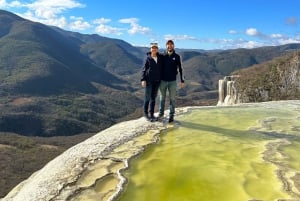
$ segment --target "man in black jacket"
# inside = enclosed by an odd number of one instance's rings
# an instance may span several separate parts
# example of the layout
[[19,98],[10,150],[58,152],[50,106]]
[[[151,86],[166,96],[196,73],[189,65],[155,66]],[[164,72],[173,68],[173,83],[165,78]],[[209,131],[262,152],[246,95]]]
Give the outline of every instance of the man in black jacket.
[[180,88],[184,87],[183,71],[182,70],[181,59],[179,55],[175,53],[174,47],[174,43],[171,39],[166,42],[166,52],[163,57],[163,65],[161,78],[160,87],[159,86],[160,92],[160,99],[159,118],[162,118],[164,116],[165,102],[167,90],[169,93],[170,104],[169,121],[170,123],[174,121],[175,107],[175,101],[177,86],[176,77],[177,79],[178,70],[180,74]]
[[[145,87],[145,95],[143,108],[144,110],[144,115],[146,119],[152,121],[156,120],[156,117],[154,116],[155,100],[157,96],[161,78],[162,62],[162,57],[163,56],[158,53],[158,44],[156,43],[151,43],[150,52],[147,53],[147,57],[142,71],[141,82],[142,87]],[[148,112],[149,104],[150,104],[149,114]],[[150,117],[149,115],[150,112]]]

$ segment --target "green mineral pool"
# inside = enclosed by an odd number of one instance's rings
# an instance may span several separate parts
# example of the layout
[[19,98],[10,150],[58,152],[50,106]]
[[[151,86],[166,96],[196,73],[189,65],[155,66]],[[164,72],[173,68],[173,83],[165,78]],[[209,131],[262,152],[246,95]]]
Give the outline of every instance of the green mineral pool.
[[151,145],[143,153],[131,160],[129,169],[123,172],[128,181],[123,193],[118,197],[118,201],[242,201],[258,200],[263,201],[286,200],[300,200],[300,109],[296,107],[246,107],[212,107],[193,109],[188,113],[176,117],[176,121],[173,128],[161,133],[159,142]]

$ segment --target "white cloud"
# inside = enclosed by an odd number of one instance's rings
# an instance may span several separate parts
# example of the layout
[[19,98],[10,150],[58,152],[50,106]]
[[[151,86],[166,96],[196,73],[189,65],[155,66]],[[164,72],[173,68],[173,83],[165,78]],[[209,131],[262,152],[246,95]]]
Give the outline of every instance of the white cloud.
[[5,8],[14,7],[20,7],[23,5],[18,1],[13,1],[9,3],[5,1],[7,0],[0,0],[0,8],[4,8],[5,10]]
[[206,44],[214,44],[218,46],[222,49],[230,49],[243,48],[250,49],[262,46],[265,45],[261,42],[253,41],[249,41],[242,38],[233,39],[229,38],[224,38],[222,39],[211,39],[201,40],[201,43]]
[[96,24],[95,32],[101,34],[107,34],[122,35],[123,33],[123,29],[117,27],[113,27],[106,24],[112,21],[110,20],[112,19],[102,18],[98,18],[100,19],[96,19],[92,22],[95,24]]
[[145,34],[150,32],[150,28],[146,27],[143,27],[137,24],[133,24],[132,26],[131,24],[131,29],[128,30],[128,33],[134,35],[132,34],[142,33],[140,34]]
[[229,30],[228,33],[231,34],[236,34],[239,33],[235,30]]
[[86,7],[82,4],[77,2],[74,0],[48,0],[37,0],[32,3],[26,4],[25,5],[29,10],[30,12],[34,13],[35,16],[39,18],[48,19],[54,18],[58,15],[69,9]]
[[34,21],[49,25],[56,26],[62,28],[66,28],[68,24],[67,19],[63,16],[50,18],[46,19],[44,18],[40,18],[35,15],[31,12],[27,12],[21,15],[21,16],[32,21]]
[[119,22],[121,23],[136,24],[139,20],[136,18],[123,18],[125,19],[120,19]]
[[263,46],[263,44],[256,41],[249,41],[242,43],[236,45],[241,48],[245,48],[250,49],[258,47]]
[[102,24],[98,25],[95,29],[96,33],[103,34],[109,34],[122,35],[123,33],[122,34],[122,29],[106,25]]
[[69,25],[70,29],[75,30],[85,30],[91,27],[91,26],[88,22],[84,21],[85,20],[81,17],[79,17],[71,16],[70,19],[73,20]]
[[245,35],[254,36],[258,36],[262,34],[255,28],[248,28],[245,33],[247,34]]
[[[25,13],[19,15],[30,20],[43,23],[44,24],[50,25],[57,26],[61,28],[65,28],[69,25],[68,21],[64,16],[64,12],[70,9],[78,8],[82,8],[86,6],[85,5],[77,2],[76,0],[63,0],[65,1],[59,0],[39,0],[33,1],[30,3],[22,3],[19,1],[12,1],[11,3],[7,3],[6,0],[0,0],[0,5],[4,5],[7,7],[18,7],[27,9]],[[76,24],[78,28],[82,28],[83,26],[87,26],[86,21],[85,23],[82,19],[81,22],[72,22],[70,26],[74,28],[75,28]]]
[[31,12],[36,18],[47,19],[51,19],[56,18],[65,11],[69,9],[80,8],[84,7],[86,6],[73,0],[50,0],[52,1],[46,0],[38,0],[31,3],[24,5],[30,10],[27,12]]
[[20,7],[23,5],[18,1],[13,1],[8,5],[11,7]]
[[291,39],[293,38],[287,38],[285,39],[281,39],[277,40],[276,44],[274,45],[281,45],[293,43],[300,43],[300,38],[296,39],[298,38]]
[[9,4],[5,1],[7,0],[0,0],[0,8],[6,8],[8,5]]
[[255,28],[248,28],[245,32],[246,35],[254,37],[257,37],[261,40],[271,40],[271,36],[263,33],[259,31]]
[[280,38],[284,38],[285,37],[281,34],[272,34],[271,33],[270,38],[276,39]]
[[258,34],[263,36],[262,38],[261,36],[259,41],[253,40],[246,40],[242,38],[236,39],[218,39],[207,41],[207,42],[216,44],[220,44],[222,48],[227,49],[245,48],[250,49],[265,46],[273,46],[289,44],[294,43],[300,43],[300,35],[299,35],[295,37],[288,37],[281,34],[272,34],[269,36],[264,35],[263,33]]
[[230,47],[230,49],[243,48],[250,49],[260,47],[264,45],[265,44],[255,41],[235,41],[231,44],[228,44],[227,46],[228,50]]
[[254,41],[254,40],[249,41],[242,39],[239,40],[241,41],[236,40],[229,46],[232,46],[234,48],[253,48],[265,46],[275,46],[288,44],[295,43],[300,43],[300,34],[295,36],[288,36],[281,34],[278,33],[274,34],[266,35],[262,33],[260,33],[259,39],[258,41]]
[[147,27],[140,26],[138,23],[139,20],[136,18],[126,18],[124,19],[120,19],[119,22],[122,23],[126,24],[130,24],[130,28],[127,32],[132,35],[135,34],[139,34],[137,33],[143,34],[147,34],[151,32],[151,29]]
[[112,19],[102,18],[98,18],[100,19],[95,19],[93,22],[96,24],[105,24],[110,22],[111,20]]
[[174,35],[168,34],[164,36],[165,40],[171,40],[169,39],[177,41],[190,40],[197,40],[197,38],[192,36],[187,35],[183,34],[185,35]]
[[167,40],[171,39],[175,41],[186,40],[190,40],[195,41],[200,43],[200,46],[204,46],[208,45],[211,46],[212,44],[221,48],[222,49],[228,49],[245,48],[249,49],[259,47],[264,45],[264,43],[263,42],[251,41],[246,40],[242,38],[233,39],[231,38],[224,38],[218,39],[216,38],[202,39],[191,36],[185,35],[173,35],[169,34],[164,36],[165,40]]

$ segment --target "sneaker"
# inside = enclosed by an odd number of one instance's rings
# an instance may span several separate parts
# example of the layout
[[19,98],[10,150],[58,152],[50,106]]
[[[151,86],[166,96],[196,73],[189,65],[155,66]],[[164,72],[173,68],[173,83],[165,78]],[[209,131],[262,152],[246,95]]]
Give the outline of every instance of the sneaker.
[[144,112],[144,118],[148,121],[152,120],[151,119],[146,112],[145,114]]
[[152,122],[157,121],[157,117],[154,116],[154,114],[151,114],[150,117],[150,121]]
[[157,118],[157,120],[159,120],[163,119],[164,116],[165,115],[160,113]]
[[169,117],[168,123],[169,122],[170,123],[174,121],[174,119],[173,116]]

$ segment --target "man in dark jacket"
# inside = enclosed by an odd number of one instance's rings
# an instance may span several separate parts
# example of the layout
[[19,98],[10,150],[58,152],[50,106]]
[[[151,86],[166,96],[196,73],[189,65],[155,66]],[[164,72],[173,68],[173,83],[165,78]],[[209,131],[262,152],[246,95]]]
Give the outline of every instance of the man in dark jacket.
[[180,88],[184,87],[183,70],[182,71],[181,59],[179,55],[175,53],[174,47],[174,43],[171,39],[166,42],[166,50],[167,50],[163,57],[163,67],[162,71],[160,87],[159,86],[161,96],[160,97],[159,119],[160,117],[161,119],[164,115],[165,105],[166,94],[168,90],[169,94],[170,104],[169,121],[170,123],[174,121],[175,107],[175,99],[177,87],[177,83],[176,80],[178,72],[179,70],[180,76]]
[[[155,100],[157,96],[161,78],[162,62],[162,57],[163,56],[158,53],[158,44],[156,43],[151,43],[150,52],[147,53],[147,57],[144,65],[142,70],[141,83],[142,87],[145,87],[145,93],[143,109],[144,109],[144,115],[146,119],[152,121],[156,120],[156,117],[154,116]],[[150,103],[150,109],[148,113],[148,111],[149,105]],[[149,115],[150,112],[150,117]]]

